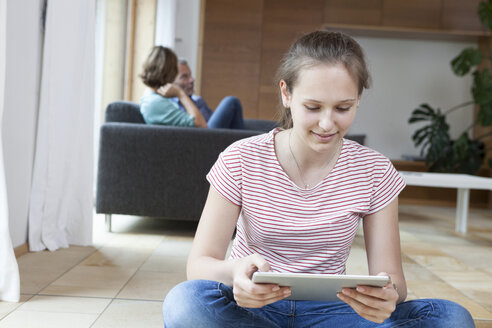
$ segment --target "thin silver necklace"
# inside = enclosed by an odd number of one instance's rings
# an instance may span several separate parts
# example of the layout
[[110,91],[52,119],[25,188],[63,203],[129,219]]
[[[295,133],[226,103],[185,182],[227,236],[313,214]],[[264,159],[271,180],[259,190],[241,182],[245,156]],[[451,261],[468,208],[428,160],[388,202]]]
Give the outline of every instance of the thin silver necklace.
[[[298,170],[298,174],[304,186],[304,190],[310,188],[310,184],[305,183],[304,179],[303,179],[300,167],[296,158],[292,150],[291,143],[291,136],[292,130],[290,130],[289,133],[289,149],[292,156],[295,162],[296,166]],[[327,162],[323,167],[321,170],[322,171],[332,162],[339,150],[340,146],[342,142],[340,142],[338,147]]]

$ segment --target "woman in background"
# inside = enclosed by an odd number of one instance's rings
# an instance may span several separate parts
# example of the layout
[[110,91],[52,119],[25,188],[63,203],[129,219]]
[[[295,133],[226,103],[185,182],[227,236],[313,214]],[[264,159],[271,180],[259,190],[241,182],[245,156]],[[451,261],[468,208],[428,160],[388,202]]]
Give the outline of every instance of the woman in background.
[[[171,49],[161,46],[154,46],[143,65],[143,71],[140,75],[144,84],[149,88],[140,100],[140,110],[146,123],[179,126],[207,128],[244,128],[242,111],[229,107],[224,107],[224,109],[214,111],[207,124],[205,119],[189,96],[185,93],[183,89],[173,83],[178,72],[178,60],[176,55]],[[185,109],[185,112],[180,109],[177,103],[171,100],[171,98],[176,97]]]

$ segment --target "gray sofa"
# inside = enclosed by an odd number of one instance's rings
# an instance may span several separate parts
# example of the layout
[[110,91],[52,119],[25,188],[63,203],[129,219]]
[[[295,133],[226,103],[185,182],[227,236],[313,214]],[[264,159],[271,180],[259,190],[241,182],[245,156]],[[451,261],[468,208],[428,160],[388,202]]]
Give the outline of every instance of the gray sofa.
[[[277,125],[274,121],[246,119],[245,130],[188,128],[145,124],[137,103],[119,101],[108,104],[105,114],[105,121],[100,130],[100,140],[97,179],[96,202],[96,212],[106,214],[107,229],[111,231],[111,214],[121,214],[198,221],[207,196],[209,185],[205,177],[221,152],[234,141],[269,131]],[[364,143],[364,136],[352,136],[348,138]]]
[[266,132],[274,128],[276,123],[272,121],[245,119],[245,130],[219,129],[205,129],[145,124],[137,103],[118,101],[108,105],[105,112],[105,121],[100,130],[100,137],[96,194],[96,212],[106,214],[107,229],[111,231],[111,214],[121,214],[198,221],[208,192],[209,185],[205,177],[220,153],[229,145],[237,140]]

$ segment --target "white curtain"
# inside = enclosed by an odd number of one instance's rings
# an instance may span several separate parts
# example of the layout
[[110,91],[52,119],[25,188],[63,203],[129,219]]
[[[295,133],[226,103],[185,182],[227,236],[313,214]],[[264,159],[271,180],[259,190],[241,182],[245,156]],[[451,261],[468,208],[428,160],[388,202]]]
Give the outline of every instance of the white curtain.
[[157,0],[156,12],[155,35],[155,39],[154,41],[155,45],[160,45],[171,48],[175,47],[176,26],[177,0]]
[[10,234],[9,227],[8,207],[7,200],[3,155],[2,126],[2,121],[4,105],[5,77],[6,35],[6,22],[7,18],[6,11],[6,0],[0,0],[0,301],[8,301],[15,302],[19,301],[20,295],[20,285],[18,267],[13,250]]
[[49,0],[47,7],[38,124],[32,186],[29,213],[29,246],[31,251],[52,250],[71,245],[90,245],[92,241],[93,173],[93,139],[95,31],[95,0]]

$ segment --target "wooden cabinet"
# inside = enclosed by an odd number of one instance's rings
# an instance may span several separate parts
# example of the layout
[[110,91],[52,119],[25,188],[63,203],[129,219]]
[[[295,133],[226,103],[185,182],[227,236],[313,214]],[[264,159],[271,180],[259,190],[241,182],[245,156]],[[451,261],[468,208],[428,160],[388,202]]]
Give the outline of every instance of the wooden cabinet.
[[239,98],[243,105],[244,113],[246,117],[254,118],[258,116],[258,85],[260,69],[263,0],[236,1],[218,0],[206,0],[202,56],[201,93],[211,108],[215,108],[223,97],[233,95]]
[[482,25],[477,14],[479,0],[371,0],[367,1],[359,0],[325,0],[325,10],[324,23],[326,28],[344,31],[352,35],[442,40],[476,41],[481,36],[490,35]]
[[324,22],[331,24],[365,25],[373,25],[377,26],[382,24],[383,18],[383,0],[325,0],[324,17]]
[[278,108],[278,87],[275,83],[274,76],[282,56],[296,38],[302,34],[316,29],[327,28],[347,32],[349,35],[444,40],[460,40],[475,41],[480,37],[489,35],[481,25],[476,13],[480,0],[311,0],[307,1],[291,0],[257,0],[241,1],[219,0],[206,0],[204,12],[201,71],[200,79],[201,93],[213,109],[227,95],[237,96],[243,104],[244,115],[248,118],[274,119]]

